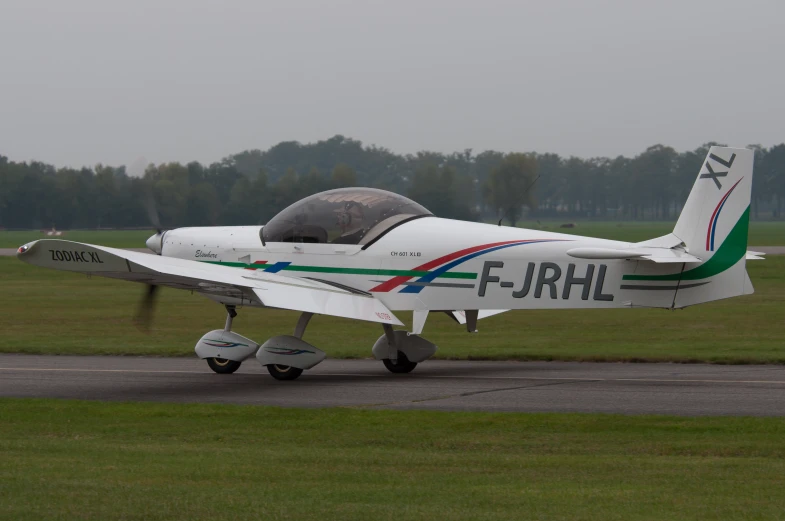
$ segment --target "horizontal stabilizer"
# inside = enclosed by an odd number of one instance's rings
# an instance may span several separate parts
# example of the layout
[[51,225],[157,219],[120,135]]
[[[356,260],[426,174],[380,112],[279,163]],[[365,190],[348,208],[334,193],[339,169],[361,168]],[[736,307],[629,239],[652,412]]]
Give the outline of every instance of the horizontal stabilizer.
[[765,260],[764,256],[765,254],[764,252],[748,251],[746,253],[746,260]]
[[700,263],[702,260],[679,249],[675,249],[658,247],[638,247],[634,248],[622,248],[618,249],[606,248],[577,248],[571,249],[566,252],[570,256],[575,258],[595,260],[625,259],[651,261],[657,263]]

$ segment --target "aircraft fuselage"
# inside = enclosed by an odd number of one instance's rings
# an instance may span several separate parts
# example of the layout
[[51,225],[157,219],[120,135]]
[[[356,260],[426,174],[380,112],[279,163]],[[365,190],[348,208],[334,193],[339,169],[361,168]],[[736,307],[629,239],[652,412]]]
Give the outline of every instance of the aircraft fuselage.
[[190,228],[171,229],[164,237],[162,255],[273,273],[284,272],[289,276],[314,278],[371,293],[392,310],[437,310],[628,307],[632,306],[671,307],[676,289],[675,284],[646,283],[627,284],[624,275],[678,273],[682,264],[657,265],[631,260],[589,260],[572,258],[565,252],[578,247],[629,248],[630,243],[550,232],[430,217],[423,217],[396,227],[368,246],[280,242],[262,244],[260,237],[261,226]]

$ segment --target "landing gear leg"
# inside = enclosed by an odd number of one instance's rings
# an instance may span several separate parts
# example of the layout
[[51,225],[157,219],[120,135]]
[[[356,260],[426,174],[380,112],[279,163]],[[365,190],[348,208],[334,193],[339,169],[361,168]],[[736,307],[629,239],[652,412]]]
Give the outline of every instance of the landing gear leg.
[[[206,358],[208,365],[215,373],[222,374],[230,374],[235,372],[241,366],[241,362],[215,357],[217,358]],[[231,305],[226,305],[227,316],[224,330],[230,333],[232,326],[233,320],[237,315],[235,306]]]
[[[303,369],[293,367],[286,365],[280,365],[272,364],[266,366],[268,371],[273,378],[280,380],[293,380],[299,377],[302,373]],[[308,324],[314,313],[304,312],[299,317],[293,336],[299,339],[302,339]]]
[[388,344],[388,357],[382,360],[384,365],[390,372],[398,374],[408,373],[415,369],[418,363],[409,361],[405,354],[397,349],[394,331],[391,325],[387,324],[383,324],[384,331]]

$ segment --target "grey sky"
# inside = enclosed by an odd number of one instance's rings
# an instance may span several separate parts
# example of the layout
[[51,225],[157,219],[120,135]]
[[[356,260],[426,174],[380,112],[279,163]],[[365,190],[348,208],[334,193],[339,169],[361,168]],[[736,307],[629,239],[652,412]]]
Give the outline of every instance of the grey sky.
[[60,165],[127,164],[142,156],[153,162],[197,160],[208,163],[244,149],[268,147],[283,140],[316,141],[338,133],[397,151],[483,149],[553,152],[583,156],[635,154],[652,144],[664,143],[685,151],[712,139],[738,145],[757,143],[767,146],[785,141],[785,70],[783,66],[785,1],[535,1],[397,0],[393,1],[199,0],[0,0],[0,153],[16,160],[38,159]]

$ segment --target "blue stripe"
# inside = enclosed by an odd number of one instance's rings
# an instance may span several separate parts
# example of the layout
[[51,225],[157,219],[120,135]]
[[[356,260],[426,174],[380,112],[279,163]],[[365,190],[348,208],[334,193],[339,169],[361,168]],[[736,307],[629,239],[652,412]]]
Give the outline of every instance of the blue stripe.
[[[440,267],[417,280],[417,282],[431,282],[436,278],[445,272],[467,261],[490,252],[515,246],[540,243],[545,242],[560,242],[563,240],[535,240],[537,241],[522,242],[494,247],[467,255]],[[426,286],[407,286],[398,293],[419,293]]]
[[712,229],[710,241],[710,251],[714,251],[714,242],[716,226],[719,219],[720,214],[725,204],[729,198],[730,191],[721,205],[715,216],[715,219],[712,225]]
[[264,272],[273,273],[277,273],[282,270],[284,269],[292,263],[290,262],[278,262],[272,265],[271,265],[263,270]]

